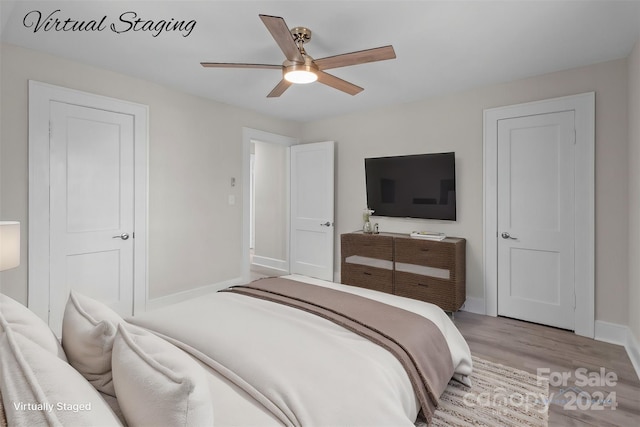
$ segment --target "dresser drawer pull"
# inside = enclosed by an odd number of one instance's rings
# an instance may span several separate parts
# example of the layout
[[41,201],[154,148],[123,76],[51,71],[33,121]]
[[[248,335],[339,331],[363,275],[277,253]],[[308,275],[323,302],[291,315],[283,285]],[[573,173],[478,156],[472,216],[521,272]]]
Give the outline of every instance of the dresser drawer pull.
[[367,272],[366,271],[362,273],[365,275],[371,276],[373,274],[369,272]]

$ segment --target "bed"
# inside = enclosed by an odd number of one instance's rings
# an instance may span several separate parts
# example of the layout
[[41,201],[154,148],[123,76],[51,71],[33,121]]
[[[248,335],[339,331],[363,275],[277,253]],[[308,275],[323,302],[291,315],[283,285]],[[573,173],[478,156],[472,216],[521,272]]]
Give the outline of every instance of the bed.
[[[301,308],[242,293],[255,290],[240,289],[233,292],[221,292],[186,301],[124,320],[95,301],[72,293],[63,322],[62,352],[49,341],[47,351],[68,358],[70,364],[98,393],[92,411],[103,401],[114,416],[104,413],[102,425],[112,423],[150,425],[160,422],[165,425],[274,426],[358,426],[412,426],[425,404],[405,363],[388,348],[336,321]],[[441,309],[431,304],[360,288],[293,275],[284,278],[286,286],[298,289],[327,289],[333,299],[348,300],[353,296],[357,311],[362,305],[357,298],[363,298],[410,313],[433,325],[445,340],[451,372],[444,374],[446,378],[466,382],[472,368],[469,348],[456,327]],[[1,391],[8,418],[20,421],[26,415],[12,407],[17,388],[4,385],[11,374],[0,368]],[[9,327],[0,315],[5,341]],[[386,335],[383,321],[375,330]],[[421,332],[414,334],[432,347]],[[438,364],[417,371],[438,370]],[[428,348],[419,358],[436,350]],[[442,387],[436,384],[435,393]]]

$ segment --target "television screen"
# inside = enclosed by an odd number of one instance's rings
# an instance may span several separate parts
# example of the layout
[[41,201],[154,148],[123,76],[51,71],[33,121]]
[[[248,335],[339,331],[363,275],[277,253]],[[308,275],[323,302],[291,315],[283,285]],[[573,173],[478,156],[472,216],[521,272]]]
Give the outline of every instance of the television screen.
[[451,220],[456,220],[455,152],[444,153],[372,158],[365,158],[366,186],[368,208],[374,210],[374,215],[380,216]]

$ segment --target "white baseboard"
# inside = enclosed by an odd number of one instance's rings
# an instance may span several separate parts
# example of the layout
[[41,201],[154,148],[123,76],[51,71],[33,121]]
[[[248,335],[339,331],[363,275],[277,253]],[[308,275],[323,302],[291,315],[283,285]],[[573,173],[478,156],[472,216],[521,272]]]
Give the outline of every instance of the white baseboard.
[[625,346],[626,349],[634,369],[636,370],[636,374],[640,380],[640,344],[630,328],[627,337],[627,343]]
[[233,279],[188,290],[152,299],[148,299],[146,305],[146,311],[154,310],[162,307],[180,302],[189,299],[212,293],[230,286],[243,283],[242,278],[238,277]]
[[629,357],[639,379],[640,379],[640,346],[638,341],[629,327],[625,325],[616,324],[608,322],[596,320],[595,325],[595,334],[594,339],[613,344],[624,346]]
[[462,311],[466,311],[472,313],[486,315],[485,304],[485,298],[469,297],[467,295],[465,302],[461,308]]
[[628,327],[623,325],[597,320],[595,322],[595,330],[594,339],[600,341],[623,346],[625,345],[627,339]]
[[252,261],[252,265],[254,265],[284,272],[288,271],[287,261],[283,260],[266,257],[254,255]]
[[640,380],[640,344],[630,328],[626,328],[628,329],[627,340],[625,347],[628,355],[633,365],[637,375]]

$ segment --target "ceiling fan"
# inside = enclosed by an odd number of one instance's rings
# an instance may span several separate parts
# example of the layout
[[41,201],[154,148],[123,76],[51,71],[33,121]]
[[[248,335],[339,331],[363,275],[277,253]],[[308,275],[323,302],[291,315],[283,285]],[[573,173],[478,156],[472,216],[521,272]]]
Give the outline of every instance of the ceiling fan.
[[284,77],[266,97],[279,97],[293,84],[302,84],[317,81],[351,95],[355,95],[361,92],[363,88],[325,72],[325,70],[341,67],[397,58],[392,45],[333,56],[315,60],[307,54],[303,46],[311,40],[311,31],[304,27],[295,27],[290,30],[282,17],[259,14],[259,16],[284,54],[286,59],[282,65],[234,63],[201,62],[202,67],[221,68],[248,68],[281,69]]

